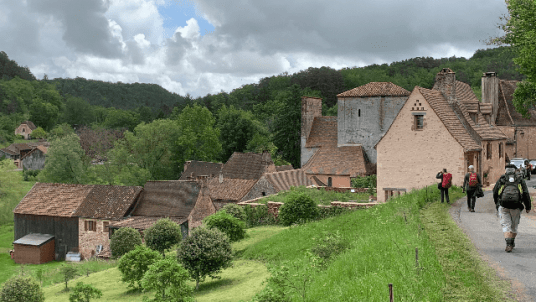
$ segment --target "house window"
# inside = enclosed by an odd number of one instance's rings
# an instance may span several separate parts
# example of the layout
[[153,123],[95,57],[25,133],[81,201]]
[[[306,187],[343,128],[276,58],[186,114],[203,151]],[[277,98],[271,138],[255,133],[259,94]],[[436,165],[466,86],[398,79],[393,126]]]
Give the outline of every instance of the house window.
[[103,222],[103,232],[105,233],[109,232],[109,222]]
[[96,221],[85,221],[85,230],[88,231],[96,231]]
[[261,192],[262,196],[266,196],[266,192]]
[[476,123],[476,115],[477,117],[476,113],[469,113],[470,117],[473,121],[474,122]]
[[487,155],[487,159],[492,159],[492,146],[490,142],[488,142],[487,145],[486,149]]
[[502,158],[503,156],[503,143],[501,143],[503,142],[499,143],[499,149],[498,147],[499,154],[499,158]]
[[360,112],[361,112],[359,108],[358,110],[358,117],[360,117]]
[[332,178],[330,177],[328,177],[328,187],[332,187]]
[[417,130],[423,130],[424,126],[424,116],[422,115],[414,115],[414,128]]

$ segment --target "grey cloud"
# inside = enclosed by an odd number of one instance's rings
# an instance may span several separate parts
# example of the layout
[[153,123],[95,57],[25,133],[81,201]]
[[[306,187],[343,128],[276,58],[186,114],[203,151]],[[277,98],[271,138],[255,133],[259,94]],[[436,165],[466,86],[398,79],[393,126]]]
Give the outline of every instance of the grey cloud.
[[137,65],[143,65],[145,62],[145,55],[143,51],[139,47],[137,42],[133,40],[130,40],[124,43],[127,45],[127,57],[125,58],[128,58],[127,62],[130,63]]
[[38,35],[39,27],[36,14],[28,14],[22,1],[10,1],[9,5],[0,2],[0,51],[5,51],[11,59],[16,59],[25,56],[31,56],[39,51],[39,39]]
[[108,7],[108,3],[101,0],[68,1],[60,0],[28,0],[28,5],[31,10],[38,13],[51,15],[62,22],[64,29],[63,39],[67,45],[71,47],[77,52],[110,58],[116,58],[120,56],[121,52],[121,47],[120,42],[113,38],[109,30],[108,21],[104,15]]

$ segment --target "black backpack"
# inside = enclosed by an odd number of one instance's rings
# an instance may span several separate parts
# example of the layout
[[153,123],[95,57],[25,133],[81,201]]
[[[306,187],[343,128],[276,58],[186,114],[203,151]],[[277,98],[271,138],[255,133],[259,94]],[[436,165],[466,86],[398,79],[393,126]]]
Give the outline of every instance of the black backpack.
[[521,195],[523,191],[521,184],[521,178],[516,176],[514,178],[514,182],[509,181],[508,177],[505,177],[504,183],[499,190],[500,205],[505,208],[517,208],[521,201]]

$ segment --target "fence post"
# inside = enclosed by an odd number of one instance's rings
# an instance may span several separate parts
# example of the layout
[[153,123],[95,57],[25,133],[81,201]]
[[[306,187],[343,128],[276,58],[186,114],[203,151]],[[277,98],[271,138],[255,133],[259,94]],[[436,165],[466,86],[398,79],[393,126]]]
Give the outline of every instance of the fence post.
[[394,302],[393,291],[393,284],[391,283],[387,286],[389,286],[389,296],[390,300],[388,301],[393,302]]
[[416,247],[415,250],[415,256],[416,266],[417,274],[419,274],[419,266],[418,251],[418,247]]

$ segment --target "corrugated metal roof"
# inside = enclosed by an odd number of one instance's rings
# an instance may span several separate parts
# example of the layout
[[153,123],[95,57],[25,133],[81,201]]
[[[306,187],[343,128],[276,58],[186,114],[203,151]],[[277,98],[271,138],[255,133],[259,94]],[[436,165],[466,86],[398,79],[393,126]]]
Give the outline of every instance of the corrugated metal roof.
[[13,244],[18,244],[36,246],[40,246],[53,239],[54,239],[54,235],[47,234],[31,233],[13,242]]

